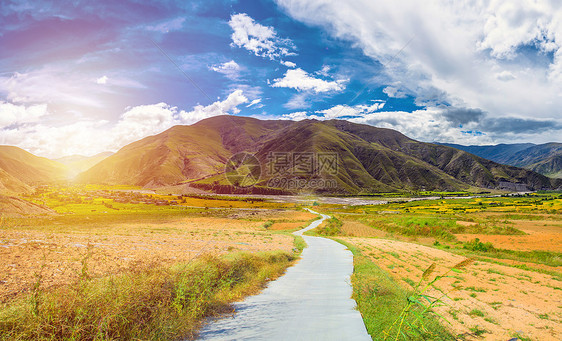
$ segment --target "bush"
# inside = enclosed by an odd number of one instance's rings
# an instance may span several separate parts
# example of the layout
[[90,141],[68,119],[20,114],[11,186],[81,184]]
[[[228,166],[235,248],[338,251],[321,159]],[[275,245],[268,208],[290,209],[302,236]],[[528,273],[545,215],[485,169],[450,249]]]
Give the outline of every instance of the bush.
[[492,244],[492,243],[489,242],[483,243],[478,239],[480,238],[476,238],[468,242],[464,243],[463,248],[469,250],[473,251],[477,251],[488,252],[495,251],[495,249]]
[[330,236],[340,235],[342,234],[341,227],[343,224],[338,218],[334,217],[332,217],[326,221],[325,225],[317,228],[316,232],[321,235]]

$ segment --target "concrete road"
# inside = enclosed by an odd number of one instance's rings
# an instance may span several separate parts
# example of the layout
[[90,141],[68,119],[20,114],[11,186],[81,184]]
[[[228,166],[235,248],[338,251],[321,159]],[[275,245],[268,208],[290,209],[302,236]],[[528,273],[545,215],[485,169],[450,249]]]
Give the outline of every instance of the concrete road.
[[[334,241],[319,237],[303,236],[308,246],[303,252],[301,260],[294,266],[288,269],[285,275],[270,283],[268,287],[259,294],[235,304],[236,315],[210,321],[201,330],[199,340],[347,340],[371,340],[367,332],[360,314],[355,308],[355,301],[351,299],[352,289],[350,283],[350,276],[353,270],[353,257],[351,252],[344,246]],[[314,222],[306,228],[294,233],[300,236],[305,231],[316,227],[329,216],[322,215],[323,218]]]

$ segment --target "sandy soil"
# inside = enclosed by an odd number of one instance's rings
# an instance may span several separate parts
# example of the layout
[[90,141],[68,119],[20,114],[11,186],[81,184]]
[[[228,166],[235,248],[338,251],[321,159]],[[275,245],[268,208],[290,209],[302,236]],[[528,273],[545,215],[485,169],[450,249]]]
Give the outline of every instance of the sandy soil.
[[514,227],[528,234],[526,235],[494,235],[472,234],[457,234],[457,239],[464,242],[478,238],[483,242],[491,242],[496,248],[526,251],[540,250],[545,251],[562,252],[562,226],[559,221],[535,221],[513,220],[513,227]]
[[[82,229],[73,231],[70,227],[56,233],[34,230],[19,230],[0,228],[0,303],[29,290],[41,275],[41,287],[45,288],[70,283],[79,277],[84,268],[90,276],[99,276],[114,273],[139,266],[147,266],[155,262],[167,264],[189,260],[204,253],[218,254],[238,250],[257,251],[279,249],[289,251],[293,249],[293,238],[289,236],[269,233],[263,227],[264,221],[249,221],[221,218],[195,217],[197,218],[179,218],[175,221],[155,224],[116,224],[100,228],[90,233]],[[291,215],[286,212],[279,212],[269,217],[283,219]]]
[[[437,287],[449,293],[450,299],[445,299],[446,306],[440,307],[436,310],[451,323],[450,327],[455,334],[464,334],[466,339],[478,339],[473,332],[477,329],[486,331],[481,337],[486,340],[507,340],[517,335],[536,340],[562,340],[562,308],[561,281],[548,275],[485,262],[476,262],[468,267],[463,274],[452,273],[453,277],[443,279],[437,283]],[[435,262],[437,264],[436,275],[446,272],[448,268],[463,260],[464,257],[429,247],[406,242],[380,239],[347,237],[342,239],[359,246],[361,250],[406,288],[411,289],[407,281],[417,282],[425,269]],[[454,286],[463,286],[460,290],[451,291]]]

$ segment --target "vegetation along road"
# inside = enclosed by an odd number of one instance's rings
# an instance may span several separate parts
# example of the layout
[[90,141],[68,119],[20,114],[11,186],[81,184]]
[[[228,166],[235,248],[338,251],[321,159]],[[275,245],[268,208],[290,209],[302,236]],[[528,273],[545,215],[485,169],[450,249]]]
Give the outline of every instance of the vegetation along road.
[[[303,236],[308,246],[302,253],[302,259],[283,276],[269,285],[261,294],[251,297],[235,305],[236,312],[233,316],[211,321],[201,331],[199,340],[247,340],[251,339],[284,340],[370,340],[360,313],[355,308],[355,301],[351,298],[352,290],[350,279],[353,269],[353,255],[345,246],[332,240],[320,237]],[[330,216],[322,215],[321,219],[315,221],[306,228],[294,233],[302,236],[303,232],[315,228]]]

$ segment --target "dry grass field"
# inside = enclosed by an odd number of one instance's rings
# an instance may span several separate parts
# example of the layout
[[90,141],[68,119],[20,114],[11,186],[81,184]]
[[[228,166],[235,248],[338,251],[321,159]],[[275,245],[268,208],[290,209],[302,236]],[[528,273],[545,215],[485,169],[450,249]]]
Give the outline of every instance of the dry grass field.
[[[197,205],[201,208],[186,208],[182,205],[168,205],[142,204],[125,200],[107,199],[117,193],[96,188],[81,196],[76,195],[77,188],[61,189],[51,192],[46,192],[34,198],[36,202],[43,201],[59,215],[53,215],[4,218],[0,224],[0,304],[29,292],[38,282],[43,290],[71,283],[87,272],[87,276],[97,278],[155,264],[166,266],[191,260],[202,255],[218,255],[239,251],[253,252],[279,250],[290,252],[294,249],[294,237],[276,231],[288,226],[295,228],[303,225],[316,217],[308,212],[286,209],[284,203],[276,206],[261,202],[255,204],[261,208],[253,209],[250,202],[224,199],[210,200],[186,198],[184,204]],[[94,190],[103,194],[105,198],[92,196]],[[133,201],[148,197],[135,194]],[[178,200],[173,196],[167,196],[168,200]],[[164,200],[165,196],[159,196],[157,200]],[[269,205],[273,209],[262,209]]]
[[4,210],[0,216],[0,340],[41,339],[190,339],[195,337],[200,324],[206,317],[231,311],[231,303],[261,290],[267,282],[278,277],[293,263],[304,246],[303,241],[286,232],[268,228],[275,225],[300,227],[316,217],[292,203],[274,203],[237,197],[179,196],[135,189],[94,186],[41,187],[35,194],[16,199],[18,204],[23,200],[45,210],[24,211],[13,205],[13,199],[8,198],[2,207],[14,207],[19,209]]
[[[444,316],[448,322],[444,322],[445,327],[450,328],[455,335],[464,335],[464,339],[477,339],[477,334],[488,340],[507,340],[516,336],[533,340],[560,340],[562,336],[562,297],[559,292],[562,288],[560,278],[523,269],[486,262],[476,262],[468,267],[466,273],[452,276],[436,283],[438,288],[448,293],[449,298],[444,298],[444,306],[436,308],[436,312]],[[353,237],[345,237],[345,241],[357,246],[367,256],[407,290],[412,290],[414,284],[419,281],[424,271],[433,263],[437,264],[436,273],[444,273],[448,268],[466,258],[465,257],[441,250],[413,243],[381,239]],[[439,296],[439,292],[432,290],[429,295]]]
[[[442,274],[467,257],[474,257],[476,261],[467,267],[464,273],[453,273],[435,283],[435,288],[428,291],[429,296],[440,297],[440,291],[447,293],[441,305],[433,310],[443,318],[438,318],[443,326],[456,338],[467,340],[506,340],[516,337],[521,340],[562,340],[562,198],[558,194],[497,198],[434,200],[374,206],[350,207],[332,211],[338,222],[323,230],[359,250],[364,258],[382,270],[397,285],[407,292],[412,292],[427,268],[436,263],[434,275]],[[363,304],[368,307],[370,302],[375,302],[383,295],[390,295],[391,289],[363,279],[353,285],[363,287]]]
[[[89,276],[98,277],[153,263],[165,264],[169,265],[178,262],[184,262],[203,254],[212,254],[216,255],[234,251],[263,251],[278,250],[291,251],[293,247],[293,238],[287,235],[270,233],[262,227],[265,221],[247,221],[225,218],[197,217],[187,218],[179,217],[175,220],[160,223],[134,224],[117,222],[99,228],[86,230],[69,226],[59,227],[55,233],[44,229],[36,230],[31,227],[14,229],[0,228],[0,302],[28,291],[37,280],[37,275],[42,275],[41,284],[44,288],[70,283],[81,275],[82,269],[86,266]],[[267,219],[275,219],[275,215],[268,215]]]

